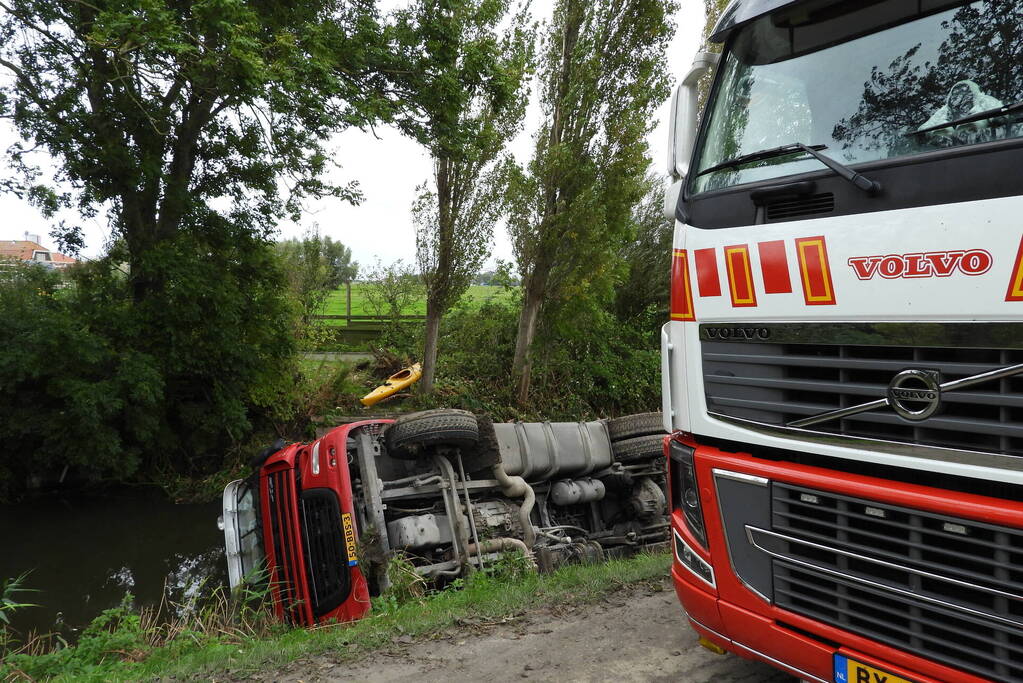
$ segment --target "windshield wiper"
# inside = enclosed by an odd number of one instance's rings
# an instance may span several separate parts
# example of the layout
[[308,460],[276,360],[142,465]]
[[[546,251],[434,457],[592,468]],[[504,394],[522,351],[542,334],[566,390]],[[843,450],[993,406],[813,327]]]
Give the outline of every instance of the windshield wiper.
[[930,132],[941,129],[993,118],[1018,111],[1023,110],[1023,99],[1011,104],[980,112],[947,122],[908,132],[903,135],[907,136],[916,135]]
[[811,146],[797,142],[783,146],[742,155],[707,168],[699,172],[698,176],[724,169],[738,166],[753,162],[792,154],[800,151],[809,154],[832,170],[841,177],[872,196],[878,194],[881,190],[881,184],[862,175],[843,164],[831,158],[820,153],[819,150],[827,149],[827,145],[815,145]]

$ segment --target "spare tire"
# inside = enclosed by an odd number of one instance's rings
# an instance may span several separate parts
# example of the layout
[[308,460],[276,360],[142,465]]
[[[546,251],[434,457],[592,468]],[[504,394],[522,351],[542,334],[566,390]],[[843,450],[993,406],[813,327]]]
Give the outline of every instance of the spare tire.
[[468,411],[452,409],[434,409],[404,415],[398,418],[387,429],[384,435],[388,454],[399,459],[416,459],[426,452],[430,446],[447,446],[461,448],[470,448],[479,441],[479,429],[476,416]]
[[612,447],[616,461],[627,464],[643,460],[664,459],[663,446],[664,434],[654,434],[631,438],[612,443]]
[[624,416],[606,421],[610,438],[613,442],[652,434],[665,435],[662,412],[649,412],[645,413]]

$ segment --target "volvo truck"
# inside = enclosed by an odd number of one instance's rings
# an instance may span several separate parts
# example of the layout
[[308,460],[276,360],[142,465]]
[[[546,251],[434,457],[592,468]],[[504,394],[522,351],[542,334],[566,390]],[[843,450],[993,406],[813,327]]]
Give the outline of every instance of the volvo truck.
[[[710,35],[720,53],[700,53],[674,95],[668,168],[673,178],[664,209],[675,220],[670,321],[661,330],[664,411],[673,548],[673,581],[689,623],[708,648],[766,662],[808,682],[1023,682],[1023,3],[1015,0],[734,0]],[[700,90],[711,82],[702,113]]]

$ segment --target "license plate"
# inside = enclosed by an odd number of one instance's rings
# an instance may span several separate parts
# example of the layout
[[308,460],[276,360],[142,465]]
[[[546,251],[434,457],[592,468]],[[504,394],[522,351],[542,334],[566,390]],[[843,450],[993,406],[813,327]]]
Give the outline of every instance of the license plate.
[[835,683],[915,683],[908,680],[841,655],[836,654],[834,658],[835,672],[834,677]]

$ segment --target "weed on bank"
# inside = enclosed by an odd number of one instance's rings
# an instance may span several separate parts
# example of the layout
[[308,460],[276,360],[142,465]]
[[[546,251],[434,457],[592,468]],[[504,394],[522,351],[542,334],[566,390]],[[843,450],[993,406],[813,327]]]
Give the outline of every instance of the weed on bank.
[[238,607],[218,598],[204,615],[162,626],[126,605],[104,612],[84,631],[78,645],[61,647],[58,642],[49,652],[23,652],[8,654],[0,665],[0,680],[129,680],[162,677],[187,678],[242,677],[276,668],[298,658],[330,651],[337,661],[350,660],[400,639],[423,637],[468,621],[494,621],[509,618],[538,607],[592,602],[627,585],[667,575],[669,554],[658,552],[599,564],[568,566],[546,576],[527,571],[514,561],[501,563],[494,571],[482,572],[456,582],[447,589],[423,595],[418,591],[405,590],[376,598],[370,616],[356,623],[324,626],[314,629],[290,629],[273,621],[264,595],[251,595]]

